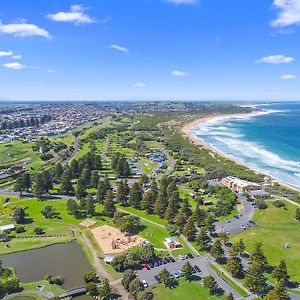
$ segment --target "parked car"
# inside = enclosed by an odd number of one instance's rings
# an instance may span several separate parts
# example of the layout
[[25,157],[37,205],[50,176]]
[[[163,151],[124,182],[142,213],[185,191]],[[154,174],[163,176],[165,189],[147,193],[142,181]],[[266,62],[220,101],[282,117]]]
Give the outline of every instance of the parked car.
[[168,257],[165,258],[166,263],[172,262],[171,261],[169,257]]
[[144,264],[143,268],[144,267],[145,268],[143,269],[150,270],[150,266],[148,264]]
[[186,255],[187,260],[188,259],[192,259],[193,257],[193,255],[189,253],[187,254]]
[[151,267],[149,268],[154,268],[154,265],[151,261],[148,265]]
[[156,275],[155,274],[154,278],[157,283],[160,283],[160,280],[158,276]]
[[180,254],[179,257],[182,261],[183,260],[185,259],[184,255]]
[[146,280],[142,280],[143,287],[146,288],[148,287],[148,282],[147,284]]
[[196,265],[194,265],[194,269],[197,273],[201,272],[200,268]]
[[172,257],[169,258],[171,262],[175,262],[175,259]]

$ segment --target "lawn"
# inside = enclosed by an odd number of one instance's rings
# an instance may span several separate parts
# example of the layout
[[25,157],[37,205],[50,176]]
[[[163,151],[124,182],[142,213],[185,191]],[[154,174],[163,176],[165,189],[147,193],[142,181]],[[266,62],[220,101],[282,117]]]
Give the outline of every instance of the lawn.
[[154,299],[175,300],[183,300],[181,299],[196,300],[202,299],[211,300],[220,299],[219,297],[210,295],[207,289],[203,287],[203,285],[199,282],[189,282],[183,279],[179,279],[179,284],[176,288],[172,289],[170,289],[163,286],[165,285],[160,284],[156,286],[153,290],[154,294]]
[[[269,207],[265,210],[256,210],[254,221],[257,225],[257,226],[238,235],[231,236],[231,241],[238,241],[241,237],[245,242],[247,251],[251,251],[253,249],[256,242],[261,242],[265,253],[269,261],[273,265],[277,265],[281,259],[286,260],[288,268],[292,280],[300,281],[300,258],[299,254],[300,250],[300,224],[295,219],[296,206],[293,205],[286,202],[285,208],[276,208],[271,203],[267,203]],[[289,243],[289,249],[285,248],[285,243]]]
[[67,145],[69,146],[73,146],[74,144],[74,135],[71,133],[63,135],[60,136],[52,137],[51,136],[50,141],[58,142],[62,142]]
[[15,142],[0,144],[0,165],[7,165],[14,164],[23,160],[27,160],[30,163],[34,162],[41,161],[38,153],[33,151],[32,148],[33,143],[27,143],[19,141]]

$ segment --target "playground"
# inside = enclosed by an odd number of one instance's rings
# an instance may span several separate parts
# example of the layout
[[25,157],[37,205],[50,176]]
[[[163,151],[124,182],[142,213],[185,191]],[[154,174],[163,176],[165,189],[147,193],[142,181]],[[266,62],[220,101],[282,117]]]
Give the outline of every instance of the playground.
[[121,253],[129,249],[129,248],[143,244],[145,240],[136,235],[129,235],[121,232],[120,230],[107,225],[103,225],[93,229],[91,231],[95,239],[105,255],[110,254]]

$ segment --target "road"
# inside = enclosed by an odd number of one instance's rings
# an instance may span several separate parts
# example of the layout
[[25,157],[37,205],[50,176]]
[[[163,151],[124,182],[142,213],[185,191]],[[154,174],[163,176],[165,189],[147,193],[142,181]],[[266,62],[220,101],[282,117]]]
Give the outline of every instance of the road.
[[255,208],[253,207],[251,202],[247,201],[247,198],[241,194],[237,194],[238,197],[243,207],[242,212],[240,217],[239,215],[239,219],[233,218],[229,220],[217,222],[215,225],[216,231],[218,233],[223,232],[227,232],[227,231],[231,234],[237,234],[243,232],[245,229],[242,229],[241,226],[246,226],[246,230],[256,225],[249,223],[252,219],[255,211]]
[[69,157],[65,160],[62,162],[63,167],[65,165],[73,159],[79,150],[79,138],[80,134],[74,137],[74,146],[73,144],[74,150],[70,157]]

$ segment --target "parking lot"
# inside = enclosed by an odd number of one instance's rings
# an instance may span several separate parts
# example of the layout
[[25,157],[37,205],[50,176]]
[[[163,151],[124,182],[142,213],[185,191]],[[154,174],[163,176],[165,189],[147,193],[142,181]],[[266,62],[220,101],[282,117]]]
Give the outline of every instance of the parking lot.
[[177,258],[176,257],[175,262],[170,262],[166,264],[160,265],[156,267],[150,268],[150,270],[145,269],[145,268],[137,272],[141,281],[144,280],[149,284],[147,285],[152,285],[156,283],[155,276],[158,275],[161,270],[165,268],[171,273],[175,273],[177,271],[181,271],[182,268],[184,264],[188,261],[192,266],[193,268],[196,264],[202,272],[194,273],[197,277],[198,276],[202,277],[202,273],[203,271],[206,275],[208,273],[204,270],[206,269],[204,258],[199,256],[200,257],[196,257],[182,260],[183,259]]

